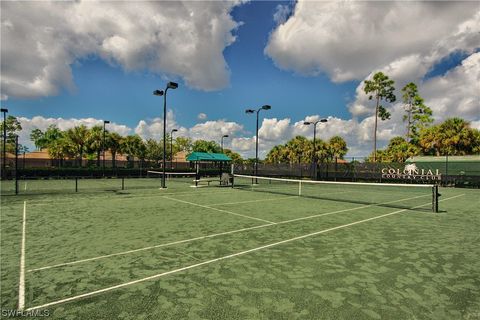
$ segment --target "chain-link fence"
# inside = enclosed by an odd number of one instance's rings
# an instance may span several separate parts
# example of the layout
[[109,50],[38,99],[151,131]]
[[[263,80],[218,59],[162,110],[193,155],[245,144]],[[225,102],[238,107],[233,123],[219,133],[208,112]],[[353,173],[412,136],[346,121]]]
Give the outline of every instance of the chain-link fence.
[[[460,162],[448,161],[447,157],[445,161],[393,163],[377,163],[339,160],[330,162],[317,163],[317,165],[309,164],[269,164],[259,163],[257,170],[259,176],[276,177],[295,178],[332,181],[359,181],[382,182],[415,183],[434,183],[448,186],[480,188],[480,161],[464,161]],[[240,174],[255,175],[255,164],[234,164],[234,173]]]
[[[158,187],[157,182],[158,175],[153,177],[148,173],[152,171],[163,172],[162,162],[134,160],[126,161],[116,161],[115,166],[109,160],[103,168],[103,162],[94,160],[82,160],[82,166],[75,160],[35,159],[23,159],[20,153],[16,159],[14,155],[7,158],[5,169],[1,171],[0,195],[21,194],[41,194],[98,191],[106,191],[141,188]],[[199,162],[197,165],[193,162],[166,161],[165,171],[172,173],[194,173],[199,177],[220,176],[222,172],[230,172],[230,166],[220,162]],[[188,183],[193,184],[193,179],[189,175]],[[179,181],[177,178],[171,181]]]

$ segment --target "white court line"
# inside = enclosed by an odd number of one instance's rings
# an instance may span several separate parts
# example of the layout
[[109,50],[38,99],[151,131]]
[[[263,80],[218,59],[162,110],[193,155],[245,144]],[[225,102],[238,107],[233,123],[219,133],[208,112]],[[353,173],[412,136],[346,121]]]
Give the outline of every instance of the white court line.
[[[26,311],[31,311],[44,308],[51,306],[84,298],[106,292],[151,280],[157,279],[164,276],[176,273],[220,261],[239,256],[291,242],[303,239],[317,235],[359,224],[393,215],[413,209],[429,205],[431,205],[431,202],[407,209],[403,209],[377,216],[334,227],[292,238],[269,244],[247,250],[224,256],[199,263],[184,267],[146,277],[121,284],[105,288],[87,293],[74,296],[37,306],[26,309]],[[440,200],[440,201],[444,201],[462,196],[465,194],[459,195]]]
[[180,202],[191,205],[209,209],[234,215],[239,216],[246,218],[255,220],[269,223],[270,224],[275,224],[275,222],[269,221],[264,219],[258,218],[253,217],[237,213],[232,212],[227,210],[219,209],[214,207],[203,205],[198,204],[191,202],[165,196],[162,198],[165,198],[171,200]]
[[219,203],[213,204],[209,204],[209,206],[232,205],[235,204],[254,203],[255,202],[274,201],[277,200],[282,200],[294,198],[298,198],[298,196],[288,196],[284,197],[270,198],[265,199],[251,200],[242,201],[234,202]]
[[[194,192],[181,192],[161,193],[149,195],[141,195],[137,196],[134,194],[125,194],[129,196],[122,197],[124,196],[113,197],[112,199],[110,192],[109,194],[108,192],[109,198],[110,196],[109,200],[115,199],[120,200],[135,200],[139,199],[148,198],[162,197],[166,195],[180,195],[199,194],[203,194],[207,193],[212,194],[222,194],[227,192],[227,190],[223,190],[215,192],[209,191],[204,190],[206,192],[201,192],[201,190]],[[72,201],[71,199],[62,201],[60,200],[34,200],[35,202],[29,205],[48,205],[62,203],[71,203]],[[98,201],[98,199],[104,198],[107,193],[106,193],[99,196],[95,196],[81,199],[83,201]],[[71,193],[67,195],[72,195]]]
[[26,201],[24,201],[23,211],[22,234],[21,248],[20,265],[19,288],[18,306],[18,310],[24,310],[25,306],[25,255],[26,233]]
[[[185,243],[191,242],[199,240],[246,231],[262,228],[274,225],[279,225],[309,219],[345,212],[358,210],[374,206],[376,205],[374,204],[351,208],[333,211],[319,214],[282,221],[274,223],[270,223],[261,225],[239,229],[208,235],[187,239],[161,244],[140,248],[116,253],[88,258],[69,262],[52,265],[28,270],[27,272],[33,272],[43,270],[71,265],[117,256],[148,250]],[[424,197],[430,196],[429,194],[415,197],[399,199],[393,201],[382,203],[384,205]]]

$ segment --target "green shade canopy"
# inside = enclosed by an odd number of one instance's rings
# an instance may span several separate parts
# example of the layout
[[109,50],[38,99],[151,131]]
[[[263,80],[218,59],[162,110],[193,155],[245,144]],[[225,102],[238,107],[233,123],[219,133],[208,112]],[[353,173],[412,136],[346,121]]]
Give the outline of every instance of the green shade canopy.
[[197,152],[193,152],[188,155],[186,160],[189,161],[231,161],[232,159],[224,154],[220,153],[213,153]]

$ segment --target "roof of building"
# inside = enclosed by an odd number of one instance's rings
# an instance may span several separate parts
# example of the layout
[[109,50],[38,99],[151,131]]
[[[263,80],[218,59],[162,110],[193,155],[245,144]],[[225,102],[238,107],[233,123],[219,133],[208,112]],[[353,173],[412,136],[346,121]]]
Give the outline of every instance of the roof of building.
[[25,158],[30,159],[49,159],[50,157],[48,151],[48,149],[42,149],[44,150],[39,150],[26,153],[25,154]]
[[229,157],[222,153],[213,153],[197,152],[193,152],[188,155],[186,160],[189,161],[230,161],[233,160]]
[[[28,159],[51,159],[50,154],[49,156],[48,148],[43,148],[45,149],[33,151],[31,152],[25,153],[25,158]],[[116,155],[116,160],[119,161],[123,161],[127,160],[127,157],[117,152]],[[112,160],[112,155],[110,151],[106,149],[105,154],[105,159],[109,161]],[[85,155],[83,158],[86,159]],[[14,155],[11,156],[14,157]]]
[[180,152],[175,153],[173,159],[173,161],[178,162],[186,162],[187,152],[183,151],[178,151]]
[[[447,161],[447,157],[445,156],[416,156],[409,158],[405,161],[408,162],[445,162]],[[480,155],[469,155],[465,156],[448,156],[448,161],[449,162],[480,162]]]

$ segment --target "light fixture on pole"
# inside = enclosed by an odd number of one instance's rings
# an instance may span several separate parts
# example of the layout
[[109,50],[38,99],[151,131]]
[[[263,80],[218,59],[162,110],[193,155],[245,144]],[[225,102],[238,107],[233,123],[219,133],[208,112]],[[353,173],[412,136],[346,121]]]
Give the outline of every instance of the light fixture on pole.
[[170,160],[171,164],[171,168],[173,168],[173,134],[174,132],[178,132],[178,130],[177,129],[173,129],[171,130],[170,139],[171,137],[170,150],[171,158]]
[[106,136],[106,124],[108,124],[111,122],[107,120],[104,120],[103,123],[103,142],[102,146],[103,160],[103,176],[105,173],[105,154]]
[[8,113],[8,109],[4,108],[1,108],[1,112],[3,113],[3,143],[2,162],[2,177],[3,179],[6,175],[5,171],[6,169],[6,113]]
[[228,135],[223,135],[221,138],[221,152],[223,153],[224,152],[223,149],[223,144],[224,138],[228,138],[230,136]]
[[328,120],[325,118],[323,118],[319,120],[313,122],[307,121],[304,122],[304,125],[313,125],[314,127],[313,146],[313,158],[314,172],[315,180],[316,178],[316,137],[316,127],[318,123],[326,123]]
[[163,96],[164,98],[163,119],[163,165],[162,184],[162,188],[166,188],[165,180],[166,170],[166,98],[168,89],[174,89],[178,88],[178,84],[174,82],[169,82],[166,87],[165,91],[161,90],[156,90],[152,93],[157,96]]
[[259,112],[262,110],[270,110],[271,108],[271,106],[269,105],[265,105],[263,106],[257,110],[251,109],[247,109],[245,112],[248,114],[252,113],[252,114],[256,112],[256,143],[255,162],[255,166],[254,175],[257,176],[258,174],[258,144],[259,116]]

